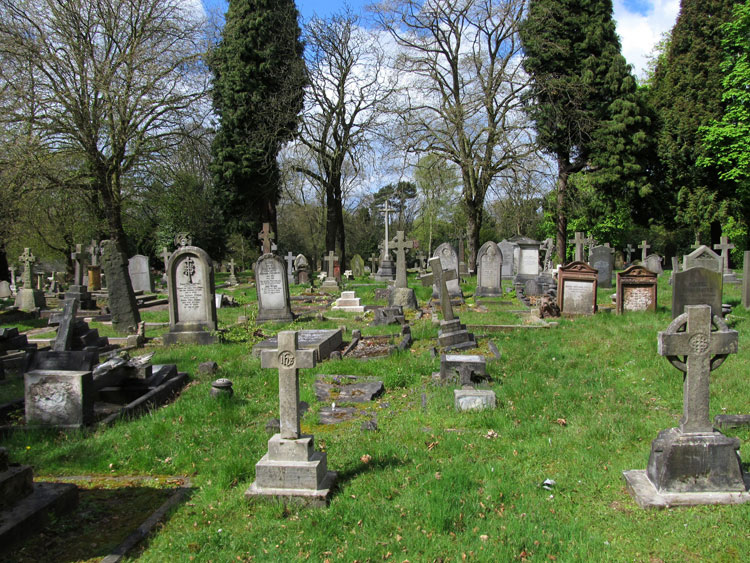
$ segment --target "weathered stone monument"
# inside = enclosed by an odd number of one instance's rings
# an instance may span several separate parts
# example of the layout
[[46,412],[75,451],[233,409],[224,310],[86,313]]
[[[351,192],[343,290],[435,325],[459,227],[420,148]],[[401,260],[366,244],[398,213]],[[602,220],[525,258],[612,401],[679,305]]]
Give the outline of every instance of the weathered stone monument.
[[365,264],[363,258],[359,254],[355,254],[352,258],[350,263],[352,271],[353,278],[360,278],[364,277],[365,273]]
[[487,241],[479,250],[477,254],[477,284],[475,297],[493,297],[502,295],[502,279],[503,257],[497,244],[491,241]]
[[229,264],[229,271],[230,275],[228,279],[229,286],[234,286],[238,285],[238,280],[236,276],[236,272],[235,269],[236,267],[234,259],[232,257]]
[[312,368],[316,365],[315,352],[298,348],[297,333],[293,331],[283,331],[278,334],[278,349],[261,351],[261,367],[265,369],[278,368],[279,378],[280,432],[269,439],[267,452],[256,465],[256,478],[245,494],[247,498],[268,498],[317,506],[326,506],[337,474],[327,470],[327,454],[314,450],[314,436],[302,434],[300,428],[299,369]]
[[296,275],[297,283],[302,284],[306,284],[310,282],[310,267],[308,262],[305,256],[299,253],[295,258],[294,262],[294,266]]
[[662,267],[663,258],[659,255],[654,253],[647,256],[645,260],[642,264],[648,269],[658,275],[661,275],[663,272],[663,265]]
[[119,252],[114,242],[109,240],[101,242],[102,254],[102,268],[106,277],[108,293],[108,306],[110,310],[114,331],[134,334],[140,321],[140,316],[127,269],[127,259],[124,253]]
[[648,256],[648,249],[652,248],[651,247],[647,242],[648,241],[644,239],[641,244],[638,245],[638,248],[642,250],[642,255],[641,260],[642,264],[645,264],[647,256]]
[[153,286],[149,264],[149,260],[147,256],[138,254],[130,258],[128,264],[128,269],[132,285],[134,291],[138,292],[153,293]]
[[598,274],[596,270],[584,262],[573,262],[560,267],[558,275],[558,285],[557,300],[562,314],[576,315],[583,314],[587,315],[594,314],[597,310],[597,296]]
[[723,269],[724,283],[740,283],[734,272],[731,270],[729,262],[730,255],[729,251],[736,246],[728,241],[728,237],[722,236],[720,239],[720,243],[714,245],[714,250],[721,250],[721,256]]
[[385,205],[378,210],[384,217],[385,234],[382,253],[380,259],[380,264],[377,272],[374,277],[379,281],[390,281],[395,278],[396,270],[395,264],[391,258],[389,247],[389,214],[395,210],[389,206],[389,200],[386,200]]
[[81,309],[86,309],[90,310],[96,308],[96,304],[83,280],[84,264],[85,255],[81,244],[77,244],[75,252],[71,253],[71,257],[74,263],[74,278],[73,282],[65,293],[65,299],[77,299]]
[[443,270],[439,257],[432,257],[429,262],[432,272],[419,278],[423,285],[438,285],[440,301],[443,316],[438,334],[438,339],[440,346],[447,350],[475,348],[477,345],[473,334],[467,332],[466,328],[454,314],[447,285],[449,281],[454,280],[458,277],[457,270]]
[[517,247],[516,244],[506,240],[504,240],[497,244],[499,249],[500,249],[502,262],[502,275],[503,279],[511,279],[514,274],[514,251]]
[[325,292],[337,292],[340,288],[338,281],[335,276],[334,268],[335,264],[339,258],[332,249],[324,258],[324,260],[327,264],[327,275],[320,289]]
[[[442,272],[453,271],[458,274],[459,265],[457,253],[449,243],[446,242],[439,245],[434,251],[433,258],[440,258]],[[464,297],[459,282],[458,275],[456,277],[447,279],[447,285],[448,295],[450,299],[456,299],[463,303]],[[439,282],[437,279],[433,285],[432,298],[440,298]],[[432,259],[428,262],[432,265]]]
[[168,287],[170,330],[163,337],[164,345],[170,345],[178,343],[197,344],[212,344],[216,339],[211,333],[217,329],[217,316],[216,312],[214,272],[212,261],[205,251],[195,246],[182,246],[171,254],[168,265]]
[[277,321],[288,322],[294,319],[290,306],[290,296],[286,268],[283,260],[273,254],[263,254],[254,265],[255,278],[257,287],[258,307],[258,314],[255,322]]
[[585,237],[583,232],[575,231],[575,238],[568,240],[568,244],[575,244],[574,257],[573,261],[578,262],[584,262],[584,245],[586,241]]
[[629,491],[642,508],[684,505],[715,504],[732,504],[749,501],[750,496],[747,492],[739,454],[740,443],[738,438],[729,438],[713,428],[709,413],[709,384],[712,371],[718,368],[729,355],[737,352],[738,335],[736,331],[730,330],[719,316],[712,316],[708,305],[687,306],[685,312],[672,321],[667,330],[658,334],[658,352],[684,374],[683,414],[679,427],[662,430],[653,443],[646,471],[625,471],[624,475]]
[[5,280],[1,280],[0,283],[0,299],[9,299],[12,295],[11,289],[10,282]]
[[526,237],[519,237],[515,239],[520,250],[519,255],[517,274],[514,280],[515,283],[524,283],[529,280],[536,279],[540,272],[539,256],[540,242]]
[[334,303],[331,310],[338,310],[347,312],[360,313],[364,312],[364,306],[361,305],[360,298],[356,297],[355,291],[343,291],[338,299]]
[[406,251],[415,248],[417,241],[405,239],[404,231],[397,231],[397,235],[390,243],[397,256],[396,265],[396,279],[394,288],[389,292],[388,301],[390,307],[395,307],[399,306],[405,309],[417,309],[417,302],[414,290],[408,287],[407,282]]
[[88,280],[87,289],[90,291],[100,291],[102,287],[101,278],[101,265],[99,264],[99,260],[101,249],[98,241],[92,240],[87,250],[91,258],[90,264],[88,266]]
[[275,246],[273,242],[275,236],[270,227],[270,223],[263,223],[262,231],[258,234],[258,238],[262,243],[261,251],[262,249],[262,254],[267,254],[271,253],[275,250]]
[[686,306],[705,304],[711,307],[712,315],[722,315],[722,273],[705,268],[694,266],[673,275],[672,310],[672,317],[676,318],[684,312]]
[[25,248],[23,254],[18,258],[23,267],[22,278],[23,288],[18,289],[14,305],[23,311],[31,311],[37,308],[44,308],[46,303],[43,291],[33,288],[32,281],[32,269],[36,259],[29,248]]
[[632,311],[655,311],[657,306],[657,274],[642,266],[634,265],[616,274],[616,307],[617,313]]
[[683,269],[685,270],[695,267],[702,267],[718,273],[723,273],[723,262],[720,256],[714,252],[708,247],[708,246],[702,245],[695,250],[683,258]]
[[612,274],[614,266],[614,258],[613,249],[607,246],[594,246],[589,253],[589,264],[598,271],[598,286],[605,288],[612,288]]
[[630,264],[632,261],[632,253],[636,250],[629,242],[627,246],[624,250],[626,254],[626,264]]

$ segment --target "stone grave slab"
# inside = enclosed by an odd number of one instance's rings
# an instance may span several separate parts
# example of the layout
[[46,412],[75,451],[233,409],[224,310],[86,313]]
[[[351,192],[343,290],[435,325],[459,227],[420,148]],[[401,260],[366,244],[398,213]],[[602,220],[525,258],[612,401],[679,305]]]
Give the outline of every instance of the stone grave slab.
[[147,256],[138,254],[130,258],[128,262],[128,270],[132,286],[134,291],[142,291],[148,293],[152,293],[154,288],[149,265],[149,259]]
[[289,287],[286,268],[283,259],[273,254],[263,254],[254,265],[259,310],[255,322],[277,321],[282,322],[288,322],[294,319],[290,305]]
[[681,272],[677,272],[673,276],[672,311],[672,317],[675,318],[684,312],[686,306],[693,305],[706,304],[710,306],[713,314],[722,315],[722,300],[723,280],[721,272],[701,267],[693,266]]
[[496,408],[496,396],[494,391],[485,389],[454,389],[454,400],[455,408],[460,411],[476,411]]
[[[298,331],[298,345],[300,349],[309,350],[314,350],[318,362],[329,359],[331,352],[341,349],[343,336],[341,329],[320,329],[318,330],[304,330]],[[262,351],[276,349],[278,345],[278,339],[276,335],[257,344],[253,348],[253,353],[256,357],[261,355]]]
[[381,396],[385,391],[383,382],[360,376],[348,375],[317,375],[314,387],[315,393],[318,401],[326,403],[334,402],[338,404],[353,403],[362,403],[371,401]]
[[502,296],[502,279],[503,257],[499,247],[493,241],[488,241],[482,246],[477,254],[477,285],[475,297],[479,297]]
[[595,246],[591,251],[589,255],[589,263],[598,273],[598,287],[608,288],[612,287],[612,274],[614,266],[614,256],[611,248],[607,246]]
[[629,311],[655,311],[657,307],[657,274],[642,266],[633,265],[625,270],[616,274],[616,308],[618,314]]
[[483,356],[477,355],[469,355],[441,354],[440,371],[438,375],[439,379],[442,383],[456,383],[462,385],[472,385],[475,381],[487,378],[486,360]]
[[35,369],[24,374],[26,423],[30,426],[40,425],[67,428],[79,428],[92,422],[94,413],[93,405],[94,401],[92,371],[68,371]]
[[572,262],[560,268],[558,275],[558,285],[557,300],[562,314],[577,315],[587,315],[594,314],[597,309],[596,299],[597,295],[598,273],[595,269],[583,262]]

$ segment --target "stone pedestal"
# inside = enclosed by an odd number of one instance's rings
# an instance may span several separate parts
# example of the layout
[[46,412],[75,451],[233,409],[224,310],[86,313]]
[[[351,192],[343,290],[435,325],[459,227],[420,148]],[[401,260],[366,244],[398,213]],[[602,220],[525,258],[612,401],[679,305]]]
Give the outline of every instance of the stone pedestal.
[[88,291],[100,291],[102,287],[101,282],[101,267],[99,266],[90,265],[88,268],[88,285],[87,287]]
[[396,272],[396,265],[394,261],[390,259],[386,259],[381,261],[378,271],[373,278],[378,281],[390,281],[395,280]]
[[441,321],[438,336],[439,345],[446,350],[469,349],[478,347],[473,334],[467,331],[465,325],[461,324],[459,318],[446,321]]
[[723,280],[724,284],[739,284],[741,283],[739,279],[736,275],[734,271],[730,269],[731,270],[724,270],[723,276]]
[[405,309],[417,309],[418,305],[414,289],[406,287],[408,288],[392,288],[388,297],[388,303],[390,307],[395,307],[399,306]]
[[325,453],[314,450],[314,437],[309,435],[303,435],[298,439],[283,439],[280,434],[275,434],[268,442],[268,451],[256,465],[256,479],[245,494],[248,499],[259,498],[272,498],[277,500],[317,506],[326,505],[336,478],[336,473],[327,470],[327,457]]
[[340,298],[335,301],[332,310],[338,310],[347,312],[364,313],[364,307],[360,303],[360,299],[355,297],[355,291],[343,291]]
[[23,288],[18,290],[15,301],[15,306],[22,311],[32,311],[33,309],[46,307],[46,302],[43,291],[40,290]]
[[334,293],[340,291],[340,287],[335,277],[327,277],[320,287],[320,290],[327,293]]
[[87,371],[32,370],[24,374],[25,400],[25,415],[27,425],[37,425],[70,428],[78,428],[93,422],[94,389],[93,384],[92,371]]
[[96,304],[92,297],[88,292],[87,286],[83,285],[71,285],[65,293],[65,299],[70,299],[74,298],[78,300],[80,309],[87,310],[91,310],[96,309]]

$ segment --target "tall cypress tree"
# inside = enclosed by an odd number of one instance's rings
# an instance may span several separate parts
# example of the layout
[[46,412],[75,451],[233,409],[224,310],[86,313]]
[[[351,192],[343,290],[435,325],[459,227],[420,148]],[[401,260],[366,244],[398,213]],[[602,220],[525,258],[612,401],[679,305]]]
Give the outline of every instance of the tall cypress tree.
[[[724,108],[722,100],[722,25],[731,19],[734,0],[682,0],[680,10],[666,54],[660,60],[651,79],[650,99],[657,112],[659,121],[658,150],[660,165],[657,178],[664,201],[676,205],[679,200],[683,206],[693,205],[691,201],[711,193],[720,200],[732,197],[732,184],[720,178],[719,172],[715,166],[698,166],[697,161],[706,155],[699,128],[721,119]],[[711,237],[717,239],[720,234],[720,225],[714,220]]]
[[612,14],[611,0],[530,0],[527,20],[522,25],[521,34],[525,55],[524,67],[533,79],[527,109],[535,123],[538,143],[542,149],[556,159],[558,172],[556,188],[556,233],[558,254],[564,259],[567,237],[569,182],[574,173],[588,172],[597,186],[620,199],[636,197],[636,189],[643,195],[649,188],[639,180],[643,171],[642,161],[649,149],[647,130],[650,123],[629,67],[620,53],[620,44]]
[[217,188],[222,193],[227,216],[241,232],[249,234],[257,222],[269,222],[276,227],[276,205],[281,191],[277,156],[282,145],[292,138],[297,128],[303,101],[303,91],[306,81],[298,14],[293,0],[230,0],[221,40],[211,55],[210,63],[214,76],[213,104],[221,123],[212,148],[213,156],[212,171]]

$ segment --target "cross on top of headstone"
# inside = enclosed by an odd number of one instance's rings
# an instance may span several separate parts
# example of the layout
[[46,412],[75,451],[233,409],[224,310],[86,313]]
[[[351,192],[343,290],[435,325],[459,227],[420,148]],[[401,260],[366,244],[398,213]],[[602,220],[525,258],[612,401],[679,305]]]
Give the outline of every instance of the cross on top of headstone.
[[272,252],[272,243],[275,235],[270,228],[270,223],[263,223],[262,231],[258,235],[258,239],[262,241],[262,248],[263,254],[267,254]]
[[328,255],[324,257],[324,261],[328,263],[327,267],[328,269],[327,278],[334,278],[334,263],[339,259],[338,255],[337,257],[332,249],[328,254]]
[[575,244],[575,248],[574,261],[583,261],[584,257],[583,248],[586,241],[583,232],[575,231],[575,238],[568,240],[568,244]]
[[420,269],[424,269],[425,265],[425,259],[426,257],[424,253],[420,250],[417,254],[416,256],[418,260]]
[[281,439],[300,439],[299,388],[298,369],[315,367],[316,361],[314,350],[298,349],[298,336],[296,331],[280,331],[278,335],[278,346],[276,350],[262,350],[261,355],[261,368],[278,368],[279,378],[280,426]]
[[98,266],[99,245],[98,241],[92,239],[90,244],[86,249],[91,257],[91,266]]
[[71,253],[71,258],[74,262],[75,267],[74,276],[74,285],[82,285],[83,279],[83,265],[84,255],[81,244],[75,244],[75,252]]
[[723,264],[724,271],[729,270],[729,250],[735,248],[735,244],[729,243],[727,236],[721,236],[720,239],[720,244],[716,244],[713,246],[714,250],[721,250],[721,253]]
[[645,263],[646,258],[648,254],[648,249],[652,248],[651,247],[647,242],[648,241],[644,239],[640,245],[639,244],[637,248],[642,249],[642,262]]
[[162,248],[162,253],[161,255],[164,263],[164,267],[165,271],[166,272],[169,259],[170,255],[171,255],[166,246]]
[[178,233],[175,237],[175,245],[179,247],[192,246],[192,236],[188,233]]
[[389,214],[396,209],[389,207],[389,202],[387,198],[383,207],[379,208],[379,210],[384,216],[385,229],[384,248],[384,259],[388,259],[389,255],[388,251],[389,231]]
[[404,235],[404,231],[397,231],[397,236],[390,242],[397,254],[396,275],[396,280],[395,287],[399,288],[403,288],[407,287],[406,261],[405,256],[406,250],[415,248],[415,240],[405,240]]
[[378,255],[376,253],[372,253],[370,258],[371,266],[371,270],[374,274],[377,270],[379,259]]
[[434,257],[429,260],[429,265],[433,273],[422,275],[420,279],[423,286],[436,284],[438,288],[442,312],[444,320],[449,321],[454,319],[453,311],[449,293],[447,287],[447,281],[458,279],[458,273],[454,270],[443,270],[439,257]]
[[287,275],[290,280],[293,273],[293,266],[295,258],[295,256],[289,251],[287,255],[286,254],[285,259],[287,263]]
[[632,260],[632,254],[636,249],[629,243],[628,243],[627,247],[624,249],[627,255],[627,261],[629,264]]
[[694,250],[699,248],[701,245],[700,239],[698,238],[696,238],[695,242],[692,244],[690,248]]
[[[684,433],[711,433],[714,428],[709,416],[709,392],[710,372],[719,367],[729,353],[737,353],[738,333],[729,329],[720,316],[711,317],[711,308],[707,305],[685,306],[685,312],[672,321],[667,330],[658,334],[658,353],[667,357],[672,364],[685,374],[683,415],[679,429]],[[712,322],[718,329],[712,332]],[[679,331],[685,325],[685,331]],[[681,356],[687,358],[682,361]]]
[[23,285],[25,289],[32,289],[32,267],[35,262],[36,258],[31,252],[29,248],[25,248],[23,254],[19,256],[19,260],[23,265],[23,272],[22,277]]

